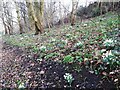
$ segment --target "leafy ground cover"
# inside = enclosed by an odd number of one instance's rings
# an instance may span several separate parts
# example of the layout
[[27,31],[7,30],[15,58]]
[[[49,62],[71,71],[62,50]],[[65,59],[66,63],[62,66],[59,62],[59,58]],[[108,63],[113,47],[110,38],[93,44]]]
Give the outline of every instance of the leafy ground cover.
[[120,32],[118,28],[118,25],[119,21],[116,13],[111,13],[111,12],[104,15],[87,20],[79,24],[79,21],[73,28],[69,25],[62,26],[58,28],[59,27],[52,28],[52,30],[45,30],[46,32],[40,35],[34,36],[32,32],[26,34],[6,36],[3,36],[3,42],[4,40],[3,49],[3,53],[2,51],[3,56],[2,63],[3,63],[1,80],[1,86],[4,87],[35,87],[48,88],[55,87],[62,88],[60,87],[84,88],[103,88],[108,89],[115,88],[119,88],[120,68],[120,59],[119,61],[120,55]]

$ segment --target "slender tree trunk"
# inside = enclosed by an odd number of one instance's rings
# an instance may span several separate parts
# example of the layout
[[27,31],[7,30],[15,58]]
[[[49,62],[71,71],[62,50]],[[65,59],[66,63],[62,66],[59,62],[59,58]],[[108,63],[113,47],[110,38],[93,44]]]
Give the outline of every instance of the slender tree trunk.
[[5,32],[5,34],[8,34],[7,29],[7,27],[4,20],[4,17],[2,15],[2,21],[4,26]]
[[8,27],[8,31],[9,35],[11,35],[11,31],[10,26],[6,26]]
[[44,30],[43,29],[43,22],[44,10],[44,0],[41,0],[40,3],[40,18],[39,22],[40,26],[40,31],[42,34]]
[[19,27],[20,34],[24,33],[23,32],[23,28],[21,24],[20,13],[19,7],[18,7],[17,3],[15,3],[16,5],[16,10],[17,16]]
[[70,18],[71,26],[74,26],[75,24],[76,19],[76,15],[75,15],[78,4],[78,1],[76,0],[72,0],[72,10]]
[[102,11],[103,7],[102,9],[103,4],[102,6],[103,3],[101,1],[100,8],[100,13],[102,16],[103,9]]
[[62,10],[61,6],[61,2],[59,2],[59,14],[61,23],[59,23],[63,25],[64,24],[63,21],[64,17],[63,19],[62,14],[61,10]]
[[32,16],[30,4],[29,0],[26,0],[27,11],[28,17],[28,22],[27,20],[28,25],[28,29],[33,30],[33,23],[34,21]]

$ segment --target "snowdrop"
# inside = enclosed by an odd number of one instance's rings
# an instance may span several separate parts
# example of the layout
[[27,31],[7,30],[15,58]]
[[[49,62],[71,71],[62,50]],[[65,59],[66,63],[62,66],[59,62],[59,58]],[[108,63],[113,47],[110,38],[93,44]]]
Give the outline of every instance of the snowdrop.
[[18,86],[19,90],[21,88],[25,88],[24,83],[22,83]]
[[53,38],[52,37],[51,41],[54,42],[57,40]]
[[77,42],[79,43],[76,43],[74,47],[79,47],[83,46],[83,43],[81,42]]
[[72,29],[74,27],[70,26],[69,25],[69,29]]
[[88,26],[86,25],[88,24],[83,24],[84,27]]
[[45,46],[41,46],[40,49],[42,51],[46,51],[46,47]]
[[101,53],[103,53],[107,50],[105,49],[103,49],[102,48]]
[[72,75],[73,74],[67,73],[65,73],[64,78],[64,79],[68,80],[67,81],[70,85],[71,87],[71,84],[74,79]]
[[62,40],[62,43],[63,41],[66,45],[68,42],[67,38],[66,40]]
[[112,52],[110,51],[112,50],[108,51],[105,53],[103,53],[102,57],[105,58],[106,57],[113,56]]
[[23,40],[25,38],[21,37],[20,40]]
[[29,36],[25,35],[24,37],[27,38]]
[[114,41],[112,39],[108,39],[104,41],[103,45],[106,46],[114,46]]

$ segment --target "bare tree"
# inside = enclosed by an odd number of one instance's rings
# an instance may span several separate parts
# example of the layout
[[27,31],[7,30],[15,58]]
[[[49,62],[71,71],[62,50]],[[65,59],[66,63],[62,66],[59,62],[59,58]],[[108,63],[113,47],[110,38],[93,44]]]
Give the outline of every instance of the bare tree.
[[[26,0],[27,6],[27,7],[30,11],[28,12],[31,12],[31,15],[34,21],[35,29],[36,33],[35,31],[35,35],[38,35],[40,31],[41,34],[43,31],[43,27],[41,18],[39,21],[35,13],[33,5],[33,1],[31,0],[29,0],[29,2],[28,4],[28,0]],[[40,16],[42,17],[43,10],[44,6],[43,8],[44,2],[44,0],[41,0],[40,7]],[[35,8],[35,10],[36,10],[36,9]],[[39,13],[38,12],[38,14],[39,14]]]
[[3,14],[2,13],[1,19],[2,17],[2,21],[4,26],[5,34],[8,34],[7,27],[7,26],[5,22]]
[[72,0],[72,9],[70,18],[71,26],[75,25],[75,23],[76,15],[75,15],[78,4],[78,0]]
[[26,11],[28,19],[28,29],[33,30],[34,24],[34,20],[33,20],[31,11],[30,2],[27,0],[26,0],[26,4],[27,10]]
[[1,13],[2,12],[1,18],[4,26],[5,31],[5,34],[13,34],[13,18],[10,5],[11,5],[11,2],[2,2],[3,11],[2,9]]
[[20,13],[21,17],[22,21],[21,19],[22,22],[21,23],[24,29],[24,31],[28,30],[28,32],[30,28],[29,27],[29,23],[27,13],[26,2],[24,1],[20,1],[22,2],[19,2]]
[[44,16],[46,21],[45,20],[46,24],[46,27],[51,28],[52,27],[54,22],[54,18],[56,17],[56,10],[57,12],[56,8],[55,4],[56,6],[56,2],[52,2],[54,1],[52,0],[51,1],[46,3],[45,5],[45,9],[44,14],[45,12]]
[[16,8],[17,17],[18,21],[20,34],[24,33],[23,32],[23,26],[21,22],[22,19],[21,18],[20,13],[19,2],[15,2]]

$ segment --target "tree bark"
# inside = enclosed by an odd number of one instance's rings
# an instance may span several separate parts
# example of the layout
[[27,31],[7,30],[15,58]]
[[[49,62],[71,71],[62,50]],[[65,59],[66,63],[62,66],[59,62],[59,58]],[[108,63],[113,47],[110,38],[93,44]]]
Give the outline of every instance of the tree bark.
[[[39,21],[34,11],[34,8],[32,4],[32,0],[29,0],[29,7],[27,8],[30,8],[32,17],[34,21],[35,29],[35,35],[39,35],[38,34],[43,32],[43,28],[42,21]],[[41,11],[42,13],[44,12],[42,11]],[[39,9],[42,10],[44,9]],[[43,3],[45,2],[41,2]],[[27,3],[27,0],[26,1]],[[38,12],[38,14],[39,14],[39,13]],[[42,1],[43,1],[43,0],[42,0]]]
[[18,5],[19,4],[15,2],[16,7],[17,19],[18,21],[20,34],[24,33],[23,32],[23,28],[21,24],[20,11]]
[[75,15],[78,4],[78,1],[76,0],[72,0],[72,9],[70,18],[71,26],[74,26],[75,24],[76,19],[76,15]]
[[8,34],[7,29],[7,27],[5,23],[3,15],[2,16],[2,20],[4,27],[5,30],[5,34]]
[[30,2],[27,0],[26,1],[27,10],[28,18],[28,28],[31,30],[33,30],[33,26],[34,22],[31,12]]

